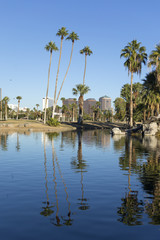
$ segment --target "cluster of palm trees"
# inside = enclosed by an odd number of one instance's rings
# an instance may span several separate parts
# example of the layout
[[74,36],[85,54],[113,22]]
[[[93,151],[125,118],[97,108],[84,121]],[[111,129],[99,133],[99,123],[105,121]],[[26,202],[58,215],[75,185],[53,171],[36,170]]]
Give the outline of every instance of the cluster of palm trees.
[[[74,32],[72,32],[69,34],[67,29],[65,27],[61,27],[63,28],[59,29],[56,35],[60,37],[61,38],[60,49],[58,64],[57,72],[56,76],[54,94],[54,101],[53,105],[52,118],[54,118],[56,106],[61,93],[62,88],[66,79],[71,63],[73,53],[74,43],[75,41],[79,40],[79,36]],[[68,40],[72,41],[72,44],[70,58],[68,66],[62,82],[59,90],[57,95],[58,75],[59,77],[60,64],[61,60],[62,50],[63,40],[66,38],[66,40]],[[92,52],[88,46],[87,46],[80,50],[81,55],[82,54],[85,54],[85,64],[83,80],[83,84],[80,84],[76,85],[77,90],[77,94],[80,93],[81,108],[80,113],[81,111],[81,118],[82,120],[83,110],[82,102],[83,98],[83,95],[89,91],[89,87],[86,87],[85,84],[86,65],[87,63],[87,55],[91,56]],[[47,102],[49,88],[50,72],[51,67],[52,55],[53,51],[58,51],[58,48],[55,43],[55,42],[50,41],[45,47],[46,50],[50,52],[50,57],[48,73],[48,80],[46,94],[45,102],[44,117],[44,125],[46,122]],[[76,96],[76,93],[73,89],[73,91]]]
[[[8,111],[9,107],[8,109],[8,103],[10,100],[8,96],[5,96],[2,100],[2,112],[4,109],[4,120],[7,121],[8,117]],[[17,113],[17,117],[16,117],[18,121],[19,110],[20,104],[20,102],[22,98],[21,96],[17,96],[16,98],[18,101]]]
[[[147,59],[146,48],[143,46],[141,46],[141,43],[136,40],[132,40],[134,41],[129,42],[127,46],[125,46],[125,48],[121,50],[121,53],[120,57],[124,57],[126,59],[124,63],[124,65],[127,69],[128,70],[128,74],[131,74],[130,94],[130,107],[129,105],[130,113],[130,127],[134,126],[133,125],[133,74],[136,73],[140,75],[141,74],[142,64],[146,64],[147,63]],[[150,67],[152,67],[153,74],[155,78],[156,83],[156,87],[160,85],[160,44],[157,44],[155,48],[155,50],[153,50],[149,56],[149,60],[148,65]],[[144,95],[145,100],[146,99],[149,98],[148,95],[148,91],[146,91],[146,95]]]

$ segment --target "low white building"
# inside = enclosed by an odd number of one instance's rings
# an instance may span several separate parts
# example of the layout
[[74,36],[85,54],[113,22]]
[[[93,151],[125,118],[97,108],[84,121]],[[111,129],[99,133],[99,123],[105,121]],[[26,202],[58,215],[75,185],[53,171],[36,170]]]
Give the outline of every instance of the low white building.
[[[47,103],[46,108],[53,107],[54,100],[53,99],[48,97],[47,99]],[[44,110],[45,106],[45,99],[47,98],[43,98],[42,103],[42,110]]]
[[18,107],[18,105],[12,104],[8,104],[8,107],[13,110],[16,111],[17,111]]

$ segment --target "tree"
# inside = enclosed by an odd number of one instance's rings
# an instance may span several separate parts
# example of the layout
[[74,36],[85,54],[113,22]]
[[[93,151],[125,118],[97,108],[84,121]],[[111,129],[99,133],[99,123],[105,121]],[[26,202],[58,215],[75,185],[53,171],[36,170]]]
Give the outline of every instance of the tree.
[[156,73],[155,71],[156,75],[156,79],[159,85],[160,83],[160,43],[158,44],[157,44],[155,48],[157,49],[153,50],[149,56],[149,61],[148,65],[149,67],[153,67],[154,70],[155,68]]
[[72,89],[73,95],[77,95],[80,94],[79,98],[78,102],[79,100],[79,115],[78,124],[82,124],[83,122],[83,98],[84,94],[87,94],[90,89],[89,88],[89,87],[82,84],[78,84],[75,86],[77,87]]
[[30,109],[28,107],[26,110],[27,121],[28,120],[30,112]]
[[123,57],[127,60],[124,62],[124,66],[128,69],[128,75],[130,72],[131,76],[131,85],[130,110],[130,127],[134,126],[133,125],[133,109],[132,92],[133,74],[136,73],[140,75],[141,73],[142,63],[145,64],[146,64],[147,56],[146,52],[145,54],[146,48],[143,46],[140,47],[141,43],[139,42],[138,44],[137,40],[134,40],[129,43],[128,44],[125,48],[121,50],[121,54],[120,57]]
[[51,65],[52,55],[53,50],[54,51],[58,51],[58,48],[57,48],[55,43],[51,41],[52,42],[47,43],[49,44],[45,46],[45,49],[48,51],[50,51],[50,59],[48,73],[48,80],[46,94],[45,103],[45,107],[44,120],[44,124],[46,124],[46,112],[47,102],[49,87],[50,72]]
[[65,80],[67,76],[70,66],[72,58],[73,53],[73,49],[75,40],[79,40],[79,39],[78,35],[74,32],[73,32],[65,39],[67,40],[71,40],[72,42],[72,46],[70,58],[69,64],[66,72],[62,83],[60,89],[56,100],[55,107],[56,107],[60,94]]
[[5,120],[7,120],[7,111],[8,103],[10,99],[9,99],[6,95],[3,99],[5,106]]
[[41,105],[37,104],[36,103],[37,110],[38,112],[38,107]]
[[23,98],[21,96],[17,96],[16,99],[18,100],[18,104],[17,115],[17,119],[18,121],[18,116],[19,112],[20,100]]
[[83,85],[85,85],[85,79],[86,69],[87,59],[87,55],[89,56],[94,53],[90,50],[89,46],[87,46],[85,47],[81,50],[80,49],[80,54],[85,54],[85,65],[84,72],[83,81]]
[[[144,93],[142,97],[143,97],[144,111],[144,116],[146,115],[146,112],[148,112],[148,118],[150,115],[154,116],[156,110],[157,116],[159,113],[159,107],[160,101],[159,86],[157,84],[156,74],[155,71],[153,71],[146,75],[145,79],[143,79],[143,91]],[[144,119],[145,121],[146,117],[144,117]]]
[[121,121],[125,121],[124,120],[126,116],[126,103],[124,99],[120,98],[116,98],[114,102],[115,106],[115,110],[116,114],[115,113],[115,118]]
[[63,28],[59,29],[56,35],[60,37],[61,37],[60,53],[59,58],[57,72],[55,86],[54,96],[54,100],[53,109],[52,118],[54,118],[54,113],[56,106],[56,96],[57,88],[58,78],[60,65],[61,57],[62,49],[62,45],[64,37],[66,37],[68,34],[68,29],[67,31],[65,27],[61,27]]

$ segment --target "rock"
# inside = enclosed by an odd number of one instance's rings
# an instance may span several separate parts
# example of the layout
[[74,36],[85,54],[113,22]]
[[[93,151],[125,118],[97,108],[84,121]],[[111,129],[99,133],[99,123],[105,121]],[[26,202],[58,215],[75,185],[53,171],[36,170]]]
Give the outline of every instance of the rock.
[[24,124],[19,124],[18,128],[19,127],[24,127]]
[[115,135],[125,135],[126,133],[121,131],[119,128],[113,128],[112,130],[112,134]]
[[14,128],[15,126],[15,124],[9,124],[8,127],[10,128]]
[[156,122],[150,122],[152,123],[144,124],[143,125],[143,131],[144,135],[153,136],[158,132],[158,126]]
[[24,126],[25,127],[30,127],[30,124],[29,123],[25,123]]

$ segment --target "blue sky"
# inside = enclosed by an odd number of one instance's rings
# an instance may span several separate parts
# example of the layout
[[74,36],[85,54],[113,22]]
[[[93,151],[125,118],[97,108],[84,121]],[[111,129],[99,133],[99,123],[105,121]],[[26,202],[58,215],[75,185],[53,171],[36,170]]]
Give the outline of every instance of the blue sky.
[[[63,26],[67,28],[69,32],[74,31],[79,35],[80,41],[75,42],[74,52],[70,69],[60,97],[73,97],[72,92],[72,88],[83,81],[84,61],[84,56],[79,54],[80,49],[88,45],[94,53],[87,59],[86,84],[92,89],[84,98],[95,98],[98,100],[100,96],[107,95],[113,99],[120,96],[120,90],[123,85],[130,82],[130,78],[123,65],[124,60],[120,58],[121,49],[129,42],[136,39],[146,47],[148,55],[153,50],[156,44],[160,42],[159,25],[160,19],[159,14],[160,4],[160,0],[136,0],[132,1],[120,0],[40,0],[0,0],[0,28],[1,34],[0,43],[0,86],[2,90],[3,97],[7,95],[10,99],[10,103],[16,103],[16,96],[22,96],[21,106],[32,108],[38,103],[42,107],[42,99],[46,93],[49,59],[49,54],[44,48],[47,43],[52,40],[60,47],[60,40],[56,35],[57,31]],[[64,41],[63,45],[58,87],[63,79],[69,60],[71,48],[71,41]],[[54,92],[54,88],[58,62],[59,52],[53,54],[51,70],[49,96],[53,98]],[[141,78],[134,76],[134,82],[141,81],[149,70],[147,67],[143,67]],[[61,100],[57,103],[61,106]]]

